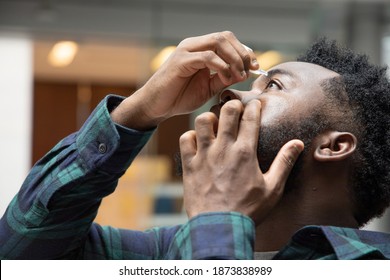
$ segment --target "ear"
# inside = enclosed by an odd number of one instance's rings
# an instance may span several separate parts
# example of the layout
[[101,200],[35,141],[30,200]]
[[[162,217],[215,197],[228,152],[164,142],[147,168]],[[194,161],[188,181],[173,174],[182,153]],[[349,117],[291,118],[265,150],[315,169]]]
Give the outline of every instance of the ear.
[[331,131],[321,134],[315,141],[316,145],[314,153],[314,158],[318,161],[324,162],[331,161],[341,161],[346,159],[352,155],[355,152],[357,144],[357,138],[352,134],[348,132],[343,132]]

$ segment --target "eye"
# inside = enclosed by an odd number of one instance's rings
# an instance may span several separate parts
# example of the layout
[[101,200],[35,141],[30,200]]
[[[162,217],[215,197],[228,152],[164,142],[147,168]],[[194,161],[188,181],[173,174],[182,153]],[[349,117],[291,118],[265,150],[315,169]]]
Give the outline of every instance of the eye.
[[265,89],[271,89],[280,90],[283,88],[274,80],[270,80],[266,86]]

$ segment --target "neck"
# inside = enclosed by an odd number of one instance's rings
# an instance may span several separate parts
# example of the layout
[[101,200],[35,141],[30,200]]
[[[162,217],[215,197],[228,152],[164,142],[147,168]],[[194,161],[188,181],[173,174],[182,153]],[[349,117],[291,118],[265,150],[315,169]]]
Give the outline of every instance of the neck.
[[292,235],[299,229],[304,226],[301,221],[301,214],[302,210],[292,206],[295,199],[289,196],[284,196],[278,204],[261,224],[256,227],[255,251],[260,252],[277,251],[287,244]]
[[271,212],[262,223],[258,225],[256,229],[255,250],[259,252],[274,251],[282,249],[288,242],[296,231],[307,225],[330,225],[344,227],[353,227],[357,229],[358,225],[350,210],[352,208],[347,189],[341,180],[328,185],[318,185],[319,180],[314,180],[315,183],[308,182],[305,186],[301,186],[284,195],[276,207]]

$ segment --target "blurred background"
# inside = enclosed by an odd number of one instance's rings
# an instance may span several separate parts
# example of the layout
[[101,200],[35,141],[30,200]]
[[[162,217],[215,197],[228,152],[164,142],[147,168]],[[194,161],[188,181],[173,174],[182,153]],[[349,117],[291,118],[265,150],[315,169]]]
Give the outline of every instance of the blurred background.
[[[367,53],[373,63],[390,64],[390,2],[383,0],[300,0],[242,0],[238,1],[222,0],[50,0],[0,0],[0,83],[1,87],[0,134],[0,215],[4,212],[7,205],[19,188],[32,165],[62,138],[79,129],[90,113],[103,97],[110,93],[129,96],[147,80],[182,39],[217,31],[232,30],[241,41],[255,50],[262,68],[267,68],[297,56],[318,36],[326,35],[358,51]],[[175,176],[174,155],[178,150],[178,139],[181,134],[191,128],[194,117],[201,112],[210,108],[209,104],[189,116],[180,116],[163,123],[153,138],[120,181],[117,191],[104,200],[96,220],[100,223],[124,228],[143,229],[155,226],[177,224],[187,220],[182,210],[182,188],[180,178]],[[390,215],[386,213],[383,218],[370,223],[366,228],[390,232]],[[247,88],[251,80],[235,87]]]

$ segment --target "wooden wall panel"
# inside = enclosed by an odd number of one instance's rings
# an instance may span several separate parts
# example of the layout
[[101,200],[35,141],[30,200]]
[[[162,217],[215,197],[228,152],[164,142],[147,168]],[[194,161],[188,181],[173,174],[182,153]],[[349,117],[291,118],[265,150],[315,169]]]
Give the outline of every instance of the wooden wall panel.
[[92,85],[91,88],[93,95],[92,93],[91,105],[92,109],[95,108],[102,99],[109,94],[113,94],[122,96],[126,97],[129,96],[136,90],[134,86],[123,86],[115,85],[111,86],[107,85]]
[[47,82],[35,82],[34,89],[33,130],[33,152],[32,159],[34,163],[45,154],[60,140],[76,130],[76,115],[77,93],[77,86],[73,84],[57,83]]
[[[51,149],[56,143],[69,134],[78,130],[92,111],[105,96],[109,94],[115,94],[127,97],[136,90],[136,86],[126,85],[80,84],[74,83],[66,83],[42,81],[36,81],[34,85],[34,105],[33,138],[33,164]],[[178,141],[180,136],[189,129],[189,115],[185,115],[172,118],[161,124],[154,138],[156,148],[151,150],[152,154],[167,156],[171,161],[173,167],[174,162],[173,158],[179,149]],[[174,168],[171,168],[173,177],[174,178],[175,172]]]
[[174,159],[175,154],[179,152],[179,139],[181,135],[185,132],[189,130],[189,115],[181,115],[169,119],[161,124],[156,135],[157,139],[157,153],[160,155],[165,155],[170,159],[172,168],[171,167],[172,173],[171,171],[172,180],[180,180],[180,178],[176,176],[176,171]]
[[[152,225],[156,219],[154,211],[158,208],[158,197],[155,199],[155,191],[163,183],[179,180],[174,175],[174,154],[178,151],[180,135],[189,129],[189,116],[177,116],[162,123],[151,141],[154,148],[150,148],[135,160],[132,166],[120,180],[116,192],[103,199],[96,221],[103,225],[107,224],[118,227],[137,229],[144,229]],[[112,93],[127,97],[135,91],[135,86],[111,85],[97,85],[40,81],[35,81],[34,88],[33,153],[33,164],[50,150],[60,140],[71,133],[77,131],[100,101],[108,94]],[[178,209],[181,210],[181,201]],[[176,213],[172,214],[181,215]]]

